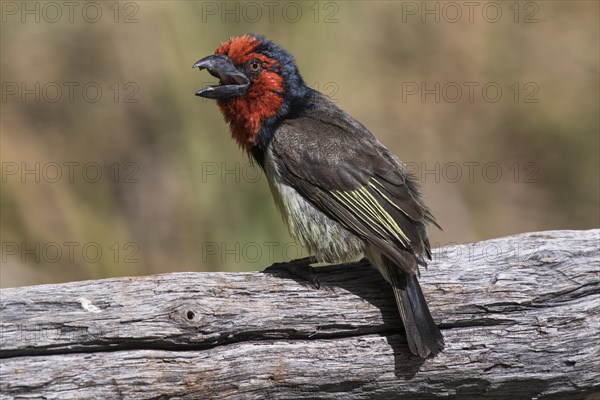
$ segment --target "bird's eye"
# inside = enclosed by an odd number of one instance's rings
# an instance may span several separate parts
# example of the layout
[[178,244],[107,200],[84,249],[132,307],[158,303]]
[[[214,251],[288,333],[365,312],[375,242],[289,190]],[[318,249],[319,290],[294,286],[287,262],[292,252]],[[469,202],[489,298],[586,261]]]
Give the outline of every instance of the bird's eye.
[[252,72],[257,72],[261,70],[262,68],[262,64],[260,61],[256,60],[251,60],[248,64],[248,70]]

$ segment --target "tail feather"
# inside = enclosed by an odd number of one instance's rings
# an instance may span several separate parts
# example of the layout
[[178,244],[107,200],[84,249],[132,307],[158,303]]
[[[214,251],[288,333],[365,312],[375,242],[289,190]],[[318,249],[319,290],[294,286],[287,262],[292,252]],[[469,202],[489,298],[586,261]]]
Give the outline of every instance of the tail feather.
[[420,287],[417,277],[404,272],[397,266],[388,260],[386,260],[385,265],[386,270],[384,275],[392,286],[398,309],[400,313],[406,332],[408,344],[411,352],[425,358],[429,356],[438,354],[444,347],[444,340],[440,331],[432,317]]
[[405,275],[400,278],[400,282],[391,282],[393,287],[394,294],[398,308],[404,324],[408,343],[411,352],[425,358],[431,354],[436,356],[444,347],[444,339],[439,329],[435,323],[431,315],[416,276],[409,275],[401,271],[398,275]]

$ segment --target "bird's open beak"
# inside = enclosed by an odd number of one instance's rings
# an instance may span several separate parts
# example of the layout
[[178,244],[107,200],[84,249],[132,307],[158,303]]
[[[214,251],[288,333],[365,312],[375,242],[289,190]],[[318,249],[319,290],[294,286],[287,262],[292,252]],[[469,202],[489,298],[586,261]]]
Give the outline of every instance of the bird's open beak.
[[246,94],[250,83],[250,81],[243,72],[239,71],[227,56],[217,54],[205,57],[193,64],[193,68],[199,68],[199,70],[207,69],[210,74],[220,79],[219,85],[213,86],[208,86],[196,92],[195,95],[207,98],[216,99],[225,99],[242,96]]

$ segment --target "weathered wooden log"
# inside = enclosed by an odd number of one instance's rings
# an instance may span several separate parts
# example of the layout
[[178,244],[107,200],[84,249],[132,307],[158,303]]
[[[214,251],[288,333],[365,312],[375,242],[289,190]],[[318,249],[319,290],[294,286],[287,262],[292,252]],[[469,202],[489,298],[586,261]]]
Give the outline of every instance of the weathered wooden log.
[[390,399],[403,397],[414,399],[462,398],[527,399],[596,399],[600,390],[600,247],[600,230],[533,233],[438,249],[428,270],[422,272],[421,283],[433,314],[445,337],[446,348],[438,357],[422,360],[409,353],[391,290],[376,271],[366,263],[318,268],[321,290],[290,278],[286,273],[181,273],[2,289],[0,304],[0,398],[89,399],[93,398],[268,399]]

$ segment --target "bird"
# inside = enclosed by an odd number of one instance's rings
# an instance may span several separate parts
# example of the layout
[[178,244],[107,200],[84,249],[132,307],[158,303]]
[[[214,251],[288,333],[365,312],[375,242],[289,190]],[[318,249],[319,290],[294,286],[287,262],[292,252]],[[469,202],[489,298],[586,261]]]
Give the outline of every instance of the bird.
[[399,159],[391,152],[362,124],[341,109],[322,93],[307,86],[299,71],[294,57],[279,45],[262,35],[247,34],[230,38],[219,45],[215,52],[194,63],[193,68],[205,70],[220,81],[196,91],[196,96],[215,100],[229,126],[232,137],[263,170],[276,204],[294,239],[306,248],[310,256],[299,261],[309,264],[350,262],[365,257],[391,286],[405,330],[409,351],[423,359],[440,353],[445,346],[443,337],[431,314],[419,284],[419,266],[426,266],[426,259],[431,259],[431,248],[426,229],[431,225],[439,226],[428,207],[423,202],[416,179]]

